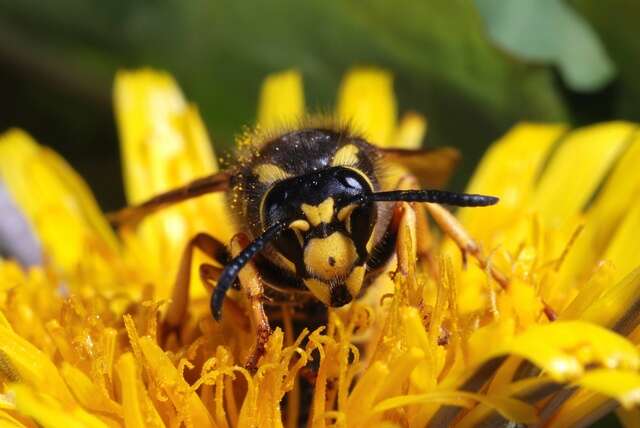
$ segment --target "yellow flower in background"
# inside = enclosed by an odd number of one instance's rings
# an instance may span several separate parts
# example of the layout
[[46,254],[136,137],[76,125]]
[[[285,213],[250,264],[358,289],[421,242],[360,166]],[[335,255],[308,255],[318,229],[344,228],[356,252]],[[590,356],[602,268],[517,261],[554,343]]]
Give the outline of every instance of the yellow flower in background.
[[[38,235],[45,255],[45,264],[25,272],[13,261],[0,260],[0,421],[7,426],[83,426],[294,427],[301,423],[312,427],[405,426],[495,426],[510,421],[553,427],[582,426],[615,409],[629,427],[640,418],[640,329],[640,250],[637,237],[640,232],[640,132],[634,123],[609,123],[571,131],[560,125],[519,124],[488,150],[467,190],[501,197],[501,204],[491,208],[459,210],[458,219],[483,248],[483,264],[470,257],[465,267],[458,248],[449,239],[440,239],[429,248],[439,274],[427,273],[416,261],[416,208],[404,204],[394,280],[382,278],[383,296],[357,302],[345,310],[331,311],[327,326],[296,336],[285,315],[284,330],[275,329],[254,374],[241,367],[253,341],[253,331],[238,301],[238,310],[228,312],[220,325],[208,313],[207,290],[194,279],[188,317],[180,328],[179,341],[163,342],[158,313],[165,310],[183,245],[195,233],[205,230],[226,243],[235,230],[221,195],[207,195],[147,218],[138,228],[113,235],[87,188],[64,161],[19,130],[0,136],[0,177]],[[219,168],[197,109],[186,102],[171,76],[145,69],[117,74],[114,92],[128,199],[131,204]],[[381,147],[418,148],[427,129],[425,119],[412,112],[398,121],[390,74],[376,69],[355,69],[346,75],[339,92],[336,114]],[[267,129],[282,123],[295,123],[305,115],[302,79],[296,71],[269,76],[263,86],[258,111],[258,126]],[[313,391],[309,402],[301,392],[305,383]],[[502,272],[507,281],[495,281],[492,269]]]
[[[114,88],[114,103],[121,144],[125,188],[128,202],[132,204],[140,203],[156,194],[169,190],[192,180],[218,171],[218,163],[206,130],[196,107],[186,101],[173,78],[167,74],[146,70],[134,73],[120,72],[116,77]],[[156,288],[156,298],[169,298],[177,262],[188,239],[200,232],[207,232],[223,242],[228,242],[234,232],[235,226],[229,221],[219,221],[229,218],[223,194],[213,194],[166,209],[163,213],[144,222],[136,236],[128,236],[137,265],[145,271],[145,278],[153,282]],[[202,295],[203,287],[192,287],[192,292]]]

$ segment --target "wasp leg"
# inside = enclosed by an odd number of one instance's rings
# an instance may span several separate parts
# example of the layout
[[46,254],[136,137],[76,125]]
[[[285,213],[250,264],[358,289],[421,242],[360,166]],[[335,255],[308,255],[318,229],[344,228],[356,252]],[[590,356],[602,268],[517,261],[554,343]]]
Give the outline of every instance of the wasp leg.
[[468,254],[472,255],[478,262],[483,269],[488,268],[491,275],[498,284],[504,289],[508,288],[509,280],[505,275],[492,265],[488,265],[488,260],[482,253],[481,249],[453,214],[440,205],[432,203],[426,203],[427,210],[439,227],[455,242],[462,252],[463,259],[466,263],[466,258]]
[[[415,213],[416,243],[416,248],[417,256],[419,261],[424,261],[430,273],[435,276],[437,272],[437,265],[434,254],[434,239],[430,230],[426,208],[420,203],[411,203]],[[398,190],[412,190],[419,189],[420,184],[416,176],[411,174],[407,174],[399,179],[395,187]]]
[[[385,233],[392,238],[385,245],[385,252],[390,251],[388,259],[384,263],[377,265],[370,271],[367,286],[371,285],[380,274],[387,273],[393,278],[400,276],[406,279],[405,285],[401,289],[406,296],[413,300],[416,296],[417,285],[416,278],[414,274],[418,258],[417,245],[418,235],[416,225],[416,209],[406,202],[397,202],[392,206],[391,219]],[[393,288],[384,287],[375,290],[366,297],[375,302],[381,302],[385,296],[393,292]]]
[[202,282],[210,293],[215,289],[216,283],[222,273],[223,269],[207,263],[204,263],[199,266],[199,275]]
[[[264,355],[267,342],[271,334],[271,328],[263,306],[264,292],[264,286],[258,270],[254,262],[250,260],[240,271],[238,275],[241,290],[243,290],[249,303],[250,317],[252,326],[256,333],[256,340],[250,351],[245,363],[245,367],[252,372],[256,370],[259,359]],[[231,245],[231,256],[236,257],[246,247],[251,243],[249,239],[244,233],[239,233],[232,238]]]
[[[432,203],[426,203],[426,209],[442,231],[448,235],[458,246],[461,249],[464,262],[466,263],[467,255],[469,254],[476,258],[483,269],[487,267],[488,263],[487,259],[482,253],[478,245],[460,223],[455,216],[446,209],[440,205]],[[426,259],[429,269],[432,274],[437,273],[438,268],[435,260],[433,256],[433,239],[429,231],[425,210],[416,204],[413,204],[416,213],[417,251],[418,257]],[[400,178],[396,186],[397,190],[413,190],[419,188],[419,180],[413,174],[408,174]],[[508,288],[509,279],[496,268],[490,265],[489,269],[492,276],[497,283],[503,288]]]
[[395,204],[391,225],[390,225],[397,235],[396,243],[397,265],[397,271],[406,276],[410,275],[417,257],[417,243],[416,212],[407,202],[399,202]]
[[[226,247],[222,243],[206,233],[198,233],[186,245],[181,258],[173,289],[170,305],[163,322],[166,338],[168,333],[175,332],[182,323],[186,315],[189,299],[189,290],[191,274],[191,268],[194,250],[197,248],[223,266],[229,259]],[[200,276],[204,284],[208,287],[212,287],[211,282],[215,280],[221,270],[210,264],[205,264],[200,267]]]
[[230,171],[222,171],[209,176],[198,178],[182,186],[157,195],[145,201],[138,205],[127,207],[119,211],[112,213],[107,213],[108,220],[115,226],[127,224],[133,228],[145,217],[171,205],[210,193],[227,191],[231,175]]

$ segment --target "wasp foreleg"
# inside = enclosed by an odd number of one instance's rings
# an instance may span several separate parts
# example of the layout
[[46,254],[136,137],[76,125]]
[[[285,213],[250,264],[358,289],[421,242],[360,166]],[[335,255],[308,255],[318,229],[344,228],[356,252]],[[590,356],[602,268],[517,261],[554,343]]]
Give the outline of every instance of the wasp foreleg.
[[[255,331],[255,342],[249,353],[245,362],[245,367],[251,371],[256,371],[259,360],[265,352],[267,342],[271,333],[270,325],[263,306],[264,292],[264,286],[258,270],[253,261],[249,261],[240,271],[238,275],[240,286],[247,298],[249,306],[251,324]],[[231,245],[231,252],[233,257],[238,256],[242,251],[246,247],[251,243],[249,239],[244,233],[239,233],[232,238]]]
[[[164,323],[166,333],[177,330],[182,323],[186,315],[189,301],[189,291],[193,253],[196,248],[202,251],[222,266],[228,261],[229,257],[225,245],[210,235],[203,233],[199,233],[188,242],[183,251],[175,281],[170,305],[164,319]],[[216,280],[219,274],[221,269],[209,264],[203,264],[200,268],[200,277],[205,285],[212,287],[211,282]]]
[[[414,210],[415,216],[416,242],[416,250],[418,259],[425,263],[430,273],[434,276],[437,271],[437,267],[434,256],[434,239],[430,230],[428,219],[425,208],[421,203],[411,203]],[[417,177],[411,174],[408,174],[401,177],[395,187],[398,190],[410,190],[419,189],[420,184]]]

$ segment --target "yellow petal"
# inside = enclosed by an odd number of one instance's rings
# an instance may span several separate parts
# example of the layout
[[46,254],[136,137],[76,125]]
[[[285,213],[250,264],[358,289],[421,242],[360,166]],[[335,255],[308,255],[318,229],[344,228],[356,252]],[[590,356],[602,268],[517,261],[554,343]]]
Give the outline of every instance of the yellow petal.
[[160,427],[164,427],[164,423],[158,414],[147,394],[143,383],[136,366],[135,360],[132,354],[128,352],[122,355],[118,360],[116,369],[120,380],[125,426],[129,428]]
[[[306,364],[307,358],[306,353],[297,347],[306,333],[302,334],[294,345],[283,348],[284,338],[283,330],[276,328],[271,335],[267,343],[264,355],[260,361],[258,369],[248,386],[248,390],[239,415],[238,426],[243,427],[263,426],[268,427],[282,427],[281,401],[287,392],[293,388],[293,379],[297,376],[298,370]],[[246,370],[242,369],[242,374],[246,376]],[[297,358],[296,362],[292,364],[293,358]]]
[[5,411],[0,411],[0,426],[10,428],[26,428],[26,426],[22,423],[13,417],[8,413]]
[[542,125],[525,123],[516,126],[488,149],[466,190],[470,193],[488,194],[500,197],[500,203],[494,206],[480,209],[460,209],[458,216],[474,237],[488,244],[489,238],[503,227],[509,225],[515,215],[521,212],[524,204],[531,197],[537,177],[553,145],[567,131],[564,125]]
[[[607,368],[636,369],[640,366],[640,353],[633,344],[623,337],[596,325],[579,321],[557,321],[553,323],[533,326],[512,338],[497,336],[495,328],[488,327],[477,330],[471,338],[469,345],[469,353],[476,358],[480,356],[479,361],[474,361],[473,366],[477,367],[488,360],[497,356],[508,354],[524,357],[545,371],[554,381],[564,381],[576,379],[583,374],[587,366],[597,365]],[[504,343],[497,343],[498,339]]]
[[[17,262],[11,261],[0,261],[0,277],[5,281],[10,282],[12,281],[8,280],[9,276],[5,276],[6,271],[3,269],[12,270],[16,269],[18,275],[22,276],[22,271],[20,267],[18,267]],[[5,315],[4,312],[0,311],[0,326],[6,328],[10,331],[14,331],[9,321]]]
[[337,112],[340,119],[352,124],[357,132],[361,132],[369,141],[382,147],[389,147],[392,143],[391,138],[396,125],[396,103],[393,91],[393,82],[391,74],[383,70],[372,68],[359,68],[349,71],[343,80],[339,90]]
[[391,366],[391,375],[386,377],[381,383],[379,396],[382,398],[388,398],[401,392],[403,384],[404,384],[418,363],[424,360],[425,356],[423,351],[416,347],[411,347],[408,351],[399,357]]
[[613,406],[609,397],[584,389],[579,389],[576,393],[563,403],[552,417],[550,422],[546,426],[550,428],[562,428],[576,426],[588,426],[596,420],[593,416],[596,415],[603,409],[608,413]]
[[540,179],[531,205],[541,214],[543,221],[548,222],[551,226],[560,225],[570,217],[581,211],[591,197],[606,174],[629,142],[636,126],[621,122],[614,122],[587,127],[574,131],[566,137],[553,156]]
[[[588,426],[598,420],[602,414],[608,413],[618,406],[614,399],[607,393],[612,391],[615,395],[616,390],[609,391],[610,387],[605,385],[603,393],[597,392],[600,386],[596,384],[593,390],[583,388],[579,389],[565,402],[561,406],[556,412],[549,423],[545,425],[551,428],[561,428],[573,426]],[[621,422],[624,427],[635,428],[640,424],[640,420],[637,405],[633,408],[619,407],[616,412],[619,418],[622,416]],[[627,380],[624,374],[620,375],[621,388],[617,389],[617,392],[624,392],[625,386],[630,387],[626,390],[636,397],[633,401],[637,402],[637,386],[634,386],[634,380],[638,376],[637,372],[632,375],[632,379]],[[615,382],[615,378],[601,379],[602,374],[597,374],[592,380],[595,382],[600,380],[606,384],[611,381]],[[608,377],[605,373],[603,377]]]
[[63,159],[53,152],[37,144],[29,135],[19,130],[11,130],[0,136],[0,178],[7,186],[10,193],[34,227],[47,255],[53,258],[56,264],[68,272],[74,270],[90,248],[101,248],[109,252],[115,252],[117,248],[116,239],[101,213],[88,187]]
[[622,235],[634,231],[628,229],[623,232],[617,233],[623,223],[626,228],[634,229],[633,221],[637,218],[637,212],[631,213],[637,205],[632,203],[640,198],[640,169],[636,166],[640,164],[640,133],[636,133],[633,139],[598,194],[596,199],[587,213],[585,223],[585,228],[575,243],[563,265],[563,275],[558,281],[570,286],[573,281],[580,278],[591,271],[593,265],[601,258],[615,236],[617,241],[607,258],[614,261],[619,268],[616,278],[621,278],[634,267],[633,260],[637,261],[632,250],[620,251],[626,248],[633,248],[637,241],[629,238],[629,235]]
[[427,131],[427,121],[425,117],[415,112],[409,112],[404,114],[395,133],[391,147],[403,149],[411,149],[415,150],[420,149]]
[[[114,86],[114,102],[121,144],[126,193],[130,203],[138,203],[156,194],[184,184],[194,179],[216,172],[218,168],[214,152],[203,123],[196,108],[187,103],[176,83],[168,74],[149,70],[127,72],[122,71],[117,74]],[[157,298],[169,297],[179,258],[187,240],[199,232],[208,232],[222,242],[228,242],[234,230],[226,204],[225,195],[218,193],[201,197],[164,210],[143,223],[139,229],[142,248],[139,263],[141,269],[146,267],[149,275],[157,285]],[[206,290],[195,280],[192,287],[192,295],[202,296]]]
[[636,268],[640,266],[640,260],[637,255],[640,254],[640,240],[633,238],[639,236],[640,232],[640,198],[636,197],[628,208],[627,214],[615,233],[612,240],[603,257],[606,260],[612,261],[615,267],[614,281],[619,280]]
[[147,371],[164,391],[167,395],[180,414],[189,415],[191,423],[196,427],[209,427],[215,425],[209,413],[198,396],[190,387],[164,352],[150,337],[146,336],[140,338],[139,342],[140,348],[144,356]]
[[[580,294],[569,307],[563,317],[573,316],[588,321],[610,328],[615,328],[619,331],[623,326],[627,335],[638,321],[637,316],[634,317],[632,312],[637,310],[637,305],[640,300],[640,267],[619,282],[612,282],[614,285],[604,289],[600,293],[590,296],[591,304],[582,303]],[[627,319],[627,323],[632,323],[629,325],[621,326],[615,325],[623,318]],[[579,308],[582,305],[587,306],[583,309]],[[588,294],[585,290],[582,294]]]
[[[495,378],[491,381],[490,390],[487,391],[487,395],[501,397],[518,397],[522,399],[537,391],[550,387],[552,383],[548,378],[541,377],[535,378],[527,378],[523,380],[510,382],[494,390]],[[465,414],[463,418],[456,423],[456,428],[469,428],[484,425],[488,427],[487,418],[492,416],[495,409],[484,404],[480,404]],[[523,361],[517,358],[510,359],[519,365]],[[559,385],[557,389],[561,388]]]
[[69,407],[75,406],[75,401],[54,364],[44,353],[27,341],[6,327],[0,326],[0,349],[6,356],[18,376],[18,380],[22,381],[31,386],[37,390],[44,391],[63,405]]
[[286,71],[269,75],[264,81],[262,85],[259,101],[258,116],[258,126],[262,129],[270,129],[295,124],[304,116],[305,106],[302,77],[298,71],[294,70]]
[[438,314],[434,312],[434,317],[436,320],[430,325],[435,326],[432,331],[427,331],[424,326],[422,318],[418,310],[412,307],[402,307],[401,316],[401,321],[407,337],[408,345],[415,348],[420,349],[427,358],[424,363],[419,365],[417,369],[412,372],[412,381],[418,384],[421,390],[428,390],[434,387],[437,375],[437,368],[435,363],[436,351],[436,344],[433,337],[429,337],[429,333],[433,336],[434,331],[438,330]]
[[63,363],[61,370],[61,374],[79,402],[87,409],[93,411],[110,414],[118,417],[122,417],[122,407],[116,402],[109,397],[87,376],[80,370],[67,363]]
[[[71,428],[107,428],[108,425],[95,416],[76,406],[67,407],[44,392],[37,392],[24,385],[15,384],[10,387],[10,391],[15,395],[16,408],[18,412],[31,417],[37,421],[40,425],[46,428],[56,428],[60,427]],[[47,389],[38,387],[37,390],[50,391]]]
[[580,386],[616,399],[627,409],[632,408],[640,403],[640,374],[635,371],[630,371],[603,369],[589,371],[576,382]]
[[502,299],[508,299],[511,307],[512,313],[518,323],[519,326],[529,326],[537,323],[542,312],[543,308],[541,301],[534,288],[530,285],[518,279],[514,279],[509,285],[508,289],[505,292],[498,295],[498,304],[504,303],[506,306],[507,302],[502,302]]
[[385,379],[389,374],[389,368],[383,363],[378,361],[368,368],[363,376],[357,383],[354,389],[349,396],[345,411],[347,420],[351,427],[364,426],[367,420],[363,417],[369,415],[369,411],[377,397],[378,393],[383,385],[382,379]]
[[114,105],[121,145],[123,165],[125,173],[125,186],[128,200],[133,203],[140,202],[152,194],[166,189],[161,187],[164,183],[152,176],[153,171],[159,169],[150,164],[154,157],[168,161],[187,156],[187,151],[207,153],[194,167],[199,167],[201,173],[208,172],[217,165],[206,136],[204,141],[197,134],[195,139],[189,140],[183,128],[185,115],[189,113],[189,107],[174,79],[166,73],[146,69],[137,71],[120,71],[116,76],[114,84]]
[[534,407],[513,398],[496,396],[490,396],[462,391],[435,391],[425,394],[400,396],[385,400],[377,404],[373,409],[373,413],[382,412],[397,407],[401,407],[417,403],[438,403],[456,406],[470,407],[474,401],[482,403],[495,409],[502,415],[509,420],[516,422],[527,423],[533,423],[537,421],[536,411]]

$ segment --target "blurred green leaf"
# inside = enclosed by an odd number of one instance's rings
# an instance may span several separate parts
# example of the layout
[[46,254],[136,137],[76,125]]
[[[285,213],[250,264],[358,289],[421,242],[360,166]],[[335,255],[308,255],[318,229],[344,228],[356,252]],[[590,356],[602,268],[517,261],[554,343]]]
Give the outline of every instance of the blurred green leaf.
[[564,118],[562,101],[555,97],[548,71],[515,63],[492,46],[485,37],[483,25],[472,3],[446,0],[419,2],[400,0],[392,4],[386,1],[315,1],[299,2],[294,0],[258,1],[139,1],[24,0],[20,1],[0,0],[7,27],[38,55],[49,56],[93,78],[113,74],[114,65],[127,66],[149,65],[168,68],[201,104],[218,129],[237,131],[240,124],[250,122],[253,114],[257,89],[264,74],[287,67],[297,67],[304,72],[311,102],[324,107],[330,102],[341,75],[350,65],[367,63],[386,67],[396,73],[399,91],[412,102],[404,105],[433,112],[456,127],[469,111],[505,123],[521,116],[544,119]]
[[[452,145],[461,148],[465,156],[464,172],[468,173],[487,145],[519,120],[562,121],[569,118],[551,69],[515,61],[491,43],[473,1],[429,0],[425,1],[295,0],[254,1],[208,0],[106,1],[93,0],[0,0],[0,61],[11,63],[20,79],[29,78],[30,98],[16,97],[11,114],[18,110],[37,111],[39,120],[29,126],[43,127],[48,114],[58,133],[48,133],[46,142],[57,147],[74,147],[74,151],[98,143],[95,135],[104,125],[104,116],[92,123],[90,104],[108,102],[112,77],[117,68],[149,66],[167,69],[175,75],[188,97],[198,104],[218,147],[231,145],[235,134],[254,121],[257,96],[262,78],[268,73],[294,66],[303,72],[308,105],[313,109],[331,110],[342,74],[353,65],[374,65],[390,69],[396,76],[395,85],[401,111],[412,109],[425,113],[429,119],[428,145]],[[83,102],[58,102],[60,92],[72,95]],[[91,183],[110,181],[106,178],[89,176]],[[78,137],[79,128],[97,130]],[[69,117],[79,117],[75,123],[64,126]],[[464,173],[458,176],[458,186],[466,179]],[[44,104],[38,97],[50,100]]]
[[591,91],[599,89],[612,80],[615,74],[615,67],[597,36],[585,20],[561,0],[475,0],[480,12],[487,24],[488,32],[496,44],[517,57],[525,60],[556,65],[569,86],[576,91]]
[[640,22],[640,2],[635,0],[607,0],[606,3],[599,0],[572,0],[570,4],[584,16],[598,33],[612,58],[616,64],[619,74],[619,83],[616,88],[616,107],[615,114],[617,118],[640,121],[640,37],[638,31],[638,26]]

